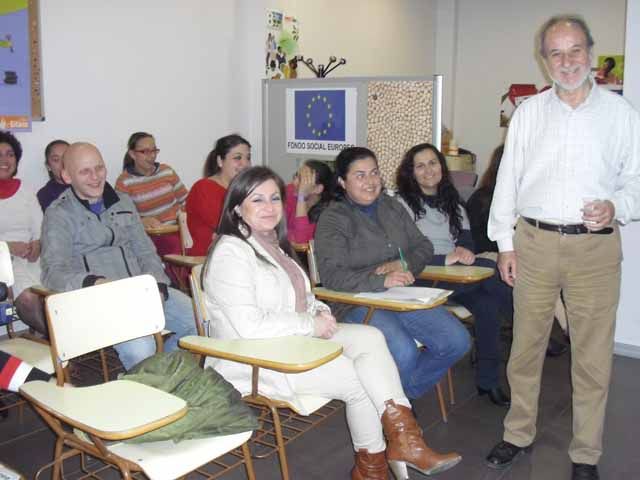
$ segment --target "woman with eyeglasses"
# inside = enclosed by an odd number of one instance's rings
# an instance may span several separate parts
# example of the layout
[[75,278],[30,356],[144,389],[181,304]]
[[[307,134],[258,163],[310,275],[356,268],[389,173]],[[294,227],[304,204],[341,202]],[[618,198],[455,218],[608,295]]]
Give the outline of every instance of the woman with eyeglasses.
[[[117,191],[128,194],[136,206],[145,228],[153,228],[165,225],[176,225],[178,211],[184,207],[188,191],[177,174],[170,166],[156,161],[159,151],[152,135],[145,132],[136,132],[130,136],[123,162],[123,171],[117,180],[115,187]],[[181,246],[179,233],[163,235],[152,235],[151,238],[155,245],[160,256],[181,253]]]

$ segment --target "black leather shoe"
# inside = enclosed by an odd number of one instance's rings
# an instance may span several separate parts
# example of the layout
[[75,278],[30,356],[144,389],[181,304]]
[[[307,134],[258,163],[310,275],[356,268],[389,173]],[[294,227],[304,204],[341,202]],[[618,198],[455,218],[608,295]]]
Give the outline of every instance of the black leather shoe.
[[546,352],[546,357],[556,357],[560,356],[564,354],[568,351],[569,347],[565,344],[560,342],[552,337],[550,337],[548,346]]
[[503,407],[510,407],[510,396],[503,391],[500,387],[496,387],[489,389],[485,389],[478,387],[477,389],[480,396],[487,394],[489,397],[490,401],[496,405]]
[[572,480],[599,480],[599,474],[596,465],[592,465],[579,463],[573,463]]
[[519,447],[506,441],[502,441],[495,446],[494,447],[486,458],[486,463],[490,468],[499,469],[504,469],[512,464],[519,454],[530,450],[531,446],[525,447]]

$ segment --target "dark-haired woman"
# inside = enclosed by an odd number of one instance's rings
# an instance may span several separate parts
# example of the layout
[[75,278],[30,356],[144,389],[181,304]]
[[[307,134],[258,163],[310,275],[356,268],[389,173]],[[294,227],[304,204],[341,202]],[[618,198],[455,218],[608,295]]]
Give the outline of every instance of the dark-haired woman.
[[13,293],[14,303],[22,321],[44,335],[47,330],[42,303],[39,297],[30,291],[29,286],[40,284],[40,236],[42,220],[42,212],[34,192],[20,180],[15,177],[22,154],[21,144],[11,132],[0,131],[0,240],[7,242],[11,254],[14,277]]
[[[435,256],[430,260],[432,265],[450,265],[457,264],[495,267],[495,263],[486,259],[476,259],[468,219],[461,199],[450,178],[444,155],[432,145],[426,143],[412,147],[405,155],[398,169],[396,181],[400,198],[423,235],[433,243]],[[499,371],[502,359],[499,337],[502,316],[511,316],[513,311],[511,288],[501,281],[497,274],[481,282],[469,285],[447,284],[438,287],[454,290],[451,299],[465,306],[474,314],[476,321],[475,327],[478,362],[476,376],[477,387],[480,394],[488,394],[491,401],[499,406],[508,406],[511,398],[500,388]]]
[[[304,271],[292,258],[294,254],[287,238],[283,207],[284,185],[281,179],[266,167],[254,167],[240,173],[229,186],[218,230],[218,236],[205,264],[202,278],[206,308],[211,318],[216,337],[224,339],[277,337],[289,335],[302,335],[330,339],[343,345],[343,354],[334,360],[310,371],[293,375],[263,369],[260,378],[260,389],[263,394],[290,402],[306,413],[300,397],[310,395],[343,400],[346,404],[346,414],[357,461],[351,473],[352,480],[381,480],[387,478],[387,461],[398,479],[408,479],[407,466],[431,475],[449,469],[459,462],[461,457],[454,453],[438,454],[427,447],[403,391],[397,370],[379,331],[371,327],[338,324],[327,306],[315,299]],[[213,361],[215,368],[242,393],[250,393],[252,380],[251,367],[229,361]]]
[[[145,132],[136,132],[131,135],[127,143],[127,149],[123,161],[123,170],[118,178],[115,186],[116,190],[128,194],[136,206],[143,224],[147,229],[166,225],[176,225],[178,211],[183,208],[188,192],[177,174],[170,166],[156,161],[159,151],[152,135]],[[171,234],[150,236],[160,256],[181,253],[181,245],[179,233]]]
[[487,234],[487,230],[490,208],[496,183],[498,171],[504,149],[504,145],[500,145],[494,151],[491,157],[489,165],[486,170],[481,179],[478,187],[468,199],[466,205],[469,216],[470,227],[473,240],[475,253],[490,252],[498,252],[497,243],[490,240]]
[[186,206],[188,230],[193,240],[193,246],[186,252],[190,255],[202,257],[206,254],[211,243],[219,221],[226,192],[230,183],[237,174],[250,166],[251,160],[251,146],[248,141],[239,135],[233,134],[218,139],[213,150],[209,154],[206,160],[204,171],[205,178],[198,180],[192,187],[187,197]]
[[313,239],[317,222],[322,211],[326,208],[333,197],[333,173],[326,163],[316,160],[307,160],[296,174],[292,182],[286,187],[286,215],[289,241],[304,244]]
[[[337,200],[324,211],[317,226],[315,240],[319,273],[325,287],[339,291],[356,292],[384,291],[388,288],[413,284],[416,277],[430,261],[433,253],[433,246],[418,230],[404,208],[396,201],[382,192],[382,183],[375,153],[363,147],[352,147],[342,151],[336,158]],[[409,312],[393,312],[377,308],[369,323],[381,330],[400,373],[405,394],[411,399],[419,398],[439,381],[451,366],[467,352],[470,346],[469,336],[463,325],[443,307]],[[334,310],[340,321],[348,323],[363,323],[368,308],[337,305]],[[415,339],[427,347],[421,350],[416,347]]]
[[69,186],[64,181],[61,176],[63,166],[62,159],[65,152],[69,144],[66,140],[58,139],[50,142],[45,149],[45,165],[50,179],[37,193],[37,197],[43,212],[53,201],[59,197],[62,192],[66,191]]

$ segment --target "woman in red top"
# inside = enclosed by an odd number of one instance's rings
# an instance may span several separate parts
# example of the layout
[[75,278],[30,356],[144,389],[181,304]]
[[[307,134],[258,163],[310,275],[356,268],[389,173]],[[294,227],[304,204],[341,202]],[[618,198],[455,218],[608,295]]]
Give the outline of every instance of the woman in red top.
[[214,148],[209,154],[206,161],[204,170],[205,178],[198,180],[192,187],[187,197],[186,203],[187,221],[189,232],[193,240],[193,247],[187,250],[188,255],[199,256],[206,255],[217,227],[222,209],[227,188],[232,179],[240,172],[250,166],[251,158],[251,146],[248,141],[239,135],[233,134],[218,139]]

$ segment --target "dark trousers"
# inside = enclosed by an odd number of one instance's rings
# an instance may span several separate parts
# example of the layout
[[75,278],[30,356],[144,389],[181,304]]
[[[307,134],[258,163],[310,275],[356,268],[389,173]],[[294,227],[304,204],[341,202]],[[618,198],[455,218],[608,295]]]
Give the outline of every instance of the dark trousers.
[[[438,283],[436,287],[455,291],[449,298],[454,302],[464,306],[475,316],[475,337],[477,358],[476,379],[477,386],[486,389],[490,389],[499,386],[499,370],[502,359],[502,351],[500,341],[500,331],[503,318],[510,318],[513,314],[513,301],[512,288],[501,280],[497,269],[493,276],[480,282],[471,284],[460,284],[444,282]],[[479,266],[495,268],[495,262],[481,258],[476,260],[473,266]]]

